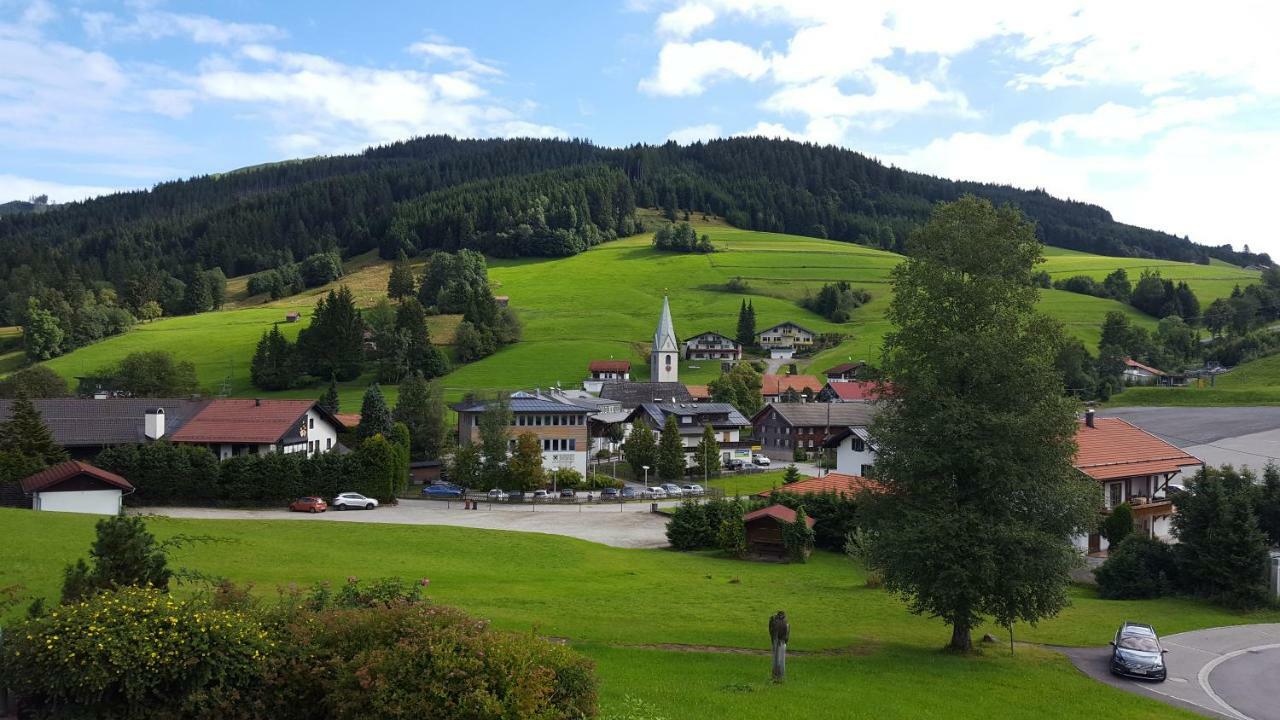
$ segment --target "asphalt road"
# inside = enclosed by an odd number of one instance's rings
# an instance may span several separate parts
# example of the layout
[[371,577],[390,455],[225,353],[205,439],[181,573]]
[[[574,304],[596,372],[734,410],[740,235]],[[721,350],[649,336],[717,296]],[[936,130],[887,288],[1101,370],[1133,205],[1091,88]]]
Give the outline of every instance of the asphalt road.
[[587,506],[544,504],[496,504],[480,503],[478,510],[463,510],[460,502],[417,500],[401,500],[398,505],[383,506],[370,511],[330,511],[319,514],[295,513],[282,509],[251,510],[218,508],[143,507],[131,512],[175,517],[209,519],[263,519],[311,522],[352,522],[424,525],[444,525],[564,535],[622,548],[655,548],[669,545],[665,536],[666,516],[650,513],[650,503],[602,504]]
[[1232,720],[1280,720],[1280,624],[1257,624],[1208,629],[1166,636],[1161,640],[1168,651],[1166,658],[1169,676],[1165,683],[1152,683],[1114,677],[1109,672],[1110,648],[1060,648],[1079,669],[1095,679],[1123,690],[1142,695],[1210,717]]
[[1280,407],[1217,407],[1199,408],[1177,407],[1144,407],[1140,408],[1116,408],[1099,412],[1100,416],[1122,418],[1203,460],[1210,466],[1231,464],[1238,468],[1248,467],[1259,473],[1272,458],[1280,464]]

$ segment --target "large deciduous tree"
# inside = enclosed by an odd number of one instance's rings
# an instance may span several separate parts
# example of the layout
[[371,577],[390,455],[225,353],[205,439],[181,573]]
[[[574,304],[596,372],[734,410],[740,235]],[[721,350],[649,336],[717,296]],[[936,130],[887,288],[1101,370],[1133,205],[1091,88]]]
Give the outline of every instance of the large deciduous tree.
[[1063,340],[1061,326],[1034,311],[1038,293],[1030,278],[1043,253],[1032,225],[1013,207],[994,208],[989,202],[968,196],[935,209],[929,222],[910,237],[908,259],[892,271],[895,295],[887,314],[896,327],[885,339],[882,363],[885,379],[895,388],[871,430],[880,448],[875,478],[885,488],[869,506],[869,516],[878,536],[869,553],[873,567],[882,573],[886,587],[904,597],[913,612],[938,617],[952,628],[950,650],[971,651],[971,629],[988,617],[1003,625],[1053,616],[1068,603],[1069,571],[1078,560],[1070,538],[1090,527],[1098,505],[1097,488],[1073,469],[1075,421],[1073,401],[1066,397],[1054,361]]

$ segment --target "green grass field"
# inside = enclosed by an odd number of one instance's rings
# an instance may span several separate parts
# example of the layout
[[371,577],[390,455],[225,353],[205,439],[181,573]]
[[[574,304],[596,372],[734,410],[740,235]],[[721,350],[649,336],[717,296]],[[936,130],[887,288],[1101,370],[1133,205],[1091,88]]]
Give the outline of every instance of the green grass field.
[[1130,388],[1112,398],[1110,404],[1114,406],[1134,405],[1143,406],[1198,406],[1265,405],[1280,403],[1280,355],[1271,355],[1239,366],[1228,373],[1218,376],[1211,386],[1207,379],[1185,388],[1152,387],[1138,387]]
[[[891,295],[890,272],[901,256],[853,244],[742,230],[714,223],[702,226],[720,251],[709,255],[665,253],[652,249],[648,235],[616,240],[570,258],[492,260],[489,271],[496,293],[509,296],[525,324],[524,340],[479,362],[458,368],[444,379],[448,397],[457,398],[467,391],[577,385],[590,359],[625,358],[633,361],[633,377],[647,378],[647,352],[664,294],[669,295],[677,333],[683,338],[709,330],[733,335],[742,295],[722,291],[726,282],[737,276],[748,282],[759,328],[790,319],[816,331],[846,334],[846,342],[800,364],[815,373],[844,360],[875,360],[888,325],[883,316]],[[234,395],[256,395],[248,380],[250,358],[260,334],[292,309],[307,313],[326,286],[275,302],[247,295],[247,277],[229,281],[227,310],[157,321],[48,362],[49,367],[68,377],[88,372],[138,349],[166,349],[196,364],[201,384],[217,393],[225,382]],[[1099,278],[1121,266],[1136,280],[1143,268],[1159,268],[1166,278],[1188,281],[1204,304],[1229,293],[1234,285],[1255,281],[1259,275],[1223,264],[1203,266],[1163,261],[1103,257],[1050,248],[1044,267],[1054,278],[1085,273]],[[1042,293],[1041,307],[1091,347],[1096,346],[1104,313],[1119,309],[1144,326],[1153,327],[1155,321],[1118,302],[1048,289]],[[867,289],[873,297],[847,324],[836,325],[799,307],[795,301],[837,279]],[[348,260],[342,282],[351,286],[361,304],[371,304],[384,293],[389,266],[371,253]],[[717,362],[700,362],[681,365],[681,381],[702,385],[719,375]],[[437,343],[450,343],[458,317],[431,318],[433,337]],[[368,376],[342,388],[343,410],[355,411]],[[318,386],[269,395],[281,397],[313,397],[323,389]],[[292,336],[302,324],[280,326]]]
[[[618,710],[625,695],[640,697],[671,718],[773,718],[783,707],[785,716],[892,718],[1009,716],[1012,706],[1018,716],[1143,718],[1191,716],[1088,680],[1055,653],[1024,646],[1013,659],[998,645],[977,658],[954,658],[937,651],[950,635],[941,622],[908,614],[901,602],[883,591],[866,588],[862,572],[842,556],[818,552],[807,565],[763,564],[661,550],[624,550],[556,536],[444,527],[296,521],[185,520],[154,518],[149,526],[161,539],[181,533],[222,539],[176,552],[170,564],[253,584],[257,593],[268,597],[292,583],[341,582],[345,576],[430,578],[432,601],[458,606],[501,627],[565,638],[598,663],[605,712]],[[1166,634],[1215,625],[1276,621],[1280,613],[1241,615],[1185,600],[1109,602],[1076,588],[1072,605],[1060,617],[1014,631],[1021,641],[1063,645],[1102,645],[1125,618],[1151,621]],[[63,565],[85,554],[92,536],[94,517],[0,509],[0,587],[20,583],[31,593],[55,599]],[[785,608],[792,623],[792,648],[803,653],[790,661],[788,683],[779,687],[767,682],[768,658],[748,653],[767,649],[766,617]]]
[[782,486],[786,465],[782,465],[782,469],[756,473],[737,474],[729,475],[711,480],[707,483],[709,487],[722,489],[728,497],[740,496],[744,497]]

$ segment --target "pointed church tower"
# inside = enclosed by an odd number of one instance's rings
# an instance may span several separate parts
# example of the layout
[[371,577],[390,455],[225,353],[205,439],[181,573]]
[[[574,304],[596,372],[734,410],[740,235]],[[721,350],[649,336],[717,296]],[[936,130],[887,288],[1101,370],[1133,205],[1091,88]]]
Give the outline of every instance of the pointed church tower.
[[650,360],[650,382],[678,382],[678,364],[680,352],[679,345],[673,325],[667,297],[664,295],[663,305],[659,323],[654,335]]

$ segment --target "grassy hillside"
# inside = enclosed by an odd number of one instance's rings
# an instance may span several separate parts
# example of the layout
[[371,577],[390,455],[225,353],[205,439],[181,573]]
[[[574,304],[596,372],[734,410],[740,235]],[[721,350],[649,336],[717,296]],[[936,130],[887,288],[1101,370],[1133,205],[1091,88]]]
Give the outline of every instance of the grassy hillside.
[[1116,406],[1138,405],[1165,406],[1171,405],[1182,406],[1269,405],[1280,403],[1280,355],[1271,355],[1239,366],[1228,373],[1218,376],[1210,386],[1208,379],[1189,387],[1181,388],[1135,387],[1113,397],[1110,404]]
[[[708,256],[654,251],[647,234],[607,243],[571,258],[492,260],[489,272],[497,294],[509,295],[525,324],[524,340],[444,378],[451,398],[468,391],[580,383],[588,361],[595,358],[630,358],[635,377],[647,377],[647,353],[663,295],[669,295],[677,333],[684,338],[709,329],[732,335],[743,296],[723,291],[726,282],[738,276],[748,284],[760,328],[789,319],[819,332],[837,332],[849,336],[842,344],[805,363],[815,373],[843,360],[875,360],[888,325],[883,315],[890,299],[890,272],[901,256],[849,243],[756,232],[713,223],[702,226],[720,251]],[[329,287],[268,303],[266,297],[248,297],[246,277],[230,280],[226,310],[154,322],[51,361],[47,365],[69,378],[87,372],[141,349],[163,349],[196,363],[201,383],[215,393],[227,379],[232,394],[256,394],[248,380],[249,362],[258,337],[289,310],[301,310],[304,323],[280,325],[291,336],[304,324],[316,297]],[[1135,279],[1143,268],[1158,268],[1169,279],[1188,281],[1204,303],[1228,294],[1234,285],[1255,281],[1257,274],[1226,266],[1110,258],[1050,248],[1044,268],[1055,277],[1089,273],[1099,278],[1124,266]],[[1041,306],[1093,349],[1103,316],[1112,309],[1150,327],[1155,322],[1122,303],[1048,289],[1042,293]],[[836,325],[797,306],[796,302],[825,283],[844,279],[871,292],[872,300],[856,312],[851,323]],[[347,274],[340,282],[350,285],[363,305],[384,295],[389,266],[371,252],[348,261]],[[719,374],[717,362],[681,365],[681,380],[703,384]],[[430,318],[433,337],[437,343],[450,343],[458,317]],[[343,409],[356,410],[367,377],[343,387]],[[273,394],[284,397],[315,397],[318,387]]]
[[[1118,719],[1192,716],[1087,679],[1058,654],[1023,646],[1012,659],[1002,646],[975,658],[958,658],[937,652],[950,634],[939,621],[909,614],[901,602],[882,590],[866,588],[863,572],[844,557],[819,551],[805,566],[742,562],[713,555],[619,549],[556,536],[443,527],[297,521],[182,520],[155,518],[148,523],[160,539],[183,534],[224,540],[180,549],[170,564],[252,585],[260,596],[273,598],[277,588],[354,577],[430,577],[432,601],[460,607],[501,627],[563,638],[597,662],[605,717],[618,712],[625,696],[640,697],[671,719],[687,717],[744,719],[785,717],[914,718],[1002,717],[1017,706],[1019,716],[1054,718],[1101,716]],[[1121,621],[1136,617],[1156,624],[1165,634],[1218,625],[1275,621],[1276,612],[1241,615],[1186,600],[1104,601],[1085,589],[1073,589],[1071,606],[1059,617],[1015,632],[1023,642],[1102,646]],[[0,585],[21,584],[31,593],[55,599],[63,565],[85,554],[93,533],[94,517],[0,509]],[[779,608],[786,609],[792,628],[787,684],[768,683],[766,618]]]

